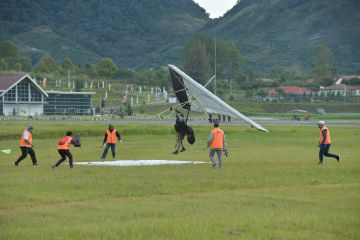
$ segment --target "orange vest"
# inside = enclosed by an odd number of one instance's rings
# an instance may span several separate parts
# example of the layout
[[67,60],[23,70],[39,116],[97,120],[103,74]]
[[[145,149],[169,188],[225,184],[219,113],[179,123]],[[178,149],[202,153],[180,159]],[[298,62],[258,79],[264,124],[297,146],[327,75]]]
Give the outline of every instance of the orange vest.
[[66,140],[65,143],[60,145],[59,143],[58,145],[58,149],[61,150],[68,150],[70,146],[71,140],[72,142],[72,137],[70,136],[66,136]]
[[210,148],[215,149],[221,149],[223,148],[223,144],[224,132],[219,128],[214,128],[212,131],[213,139],[210,145]]
[[111,133],[110,130],[106,130],[107,138],[107,143],[114,144],[116,143],[116,129],[113,129],[113,130]]
[[322,131],[325,130],[327,131],[326,138],[324,143],[327,144],[331,144],[330,135],[330,133],[327,127],[324,125],[320,130],[320,135],[319,142],[322,143],[323,139]]
[[[21,137],[20,144],[20,146],[25,147],[30,147],[32,144],[32,133],[29,131],[27,130],[29,129],[25,129]],[[28,132],[28,140],[29,143],[26,142],[24,138],[25,131],[26,132]]]

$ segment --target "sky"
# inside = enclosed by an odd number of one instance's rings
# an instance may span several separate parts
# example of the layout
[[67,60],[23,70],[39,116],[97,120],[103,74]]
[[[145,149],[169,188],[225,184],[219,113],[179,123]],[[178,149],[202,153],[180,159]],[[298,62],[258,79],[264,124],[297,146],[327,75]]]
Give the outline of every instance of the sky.
[[237,0],[194,0],[194,2],[198,3],[200,6],[206,10],[206,12],[210,14],[210,18],[217,18],[221,16],[222,16],[236,4]]

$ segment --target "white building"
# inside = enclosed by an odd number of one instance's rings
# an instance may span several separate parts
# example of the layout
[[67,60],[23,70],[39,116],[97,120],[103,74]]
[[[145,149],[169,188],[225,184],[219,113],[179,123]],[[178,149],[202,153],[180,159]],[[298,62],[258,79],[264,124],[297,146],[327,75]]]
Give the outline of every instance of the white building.
[[65,92],[55,91],[57,92],[49,91],[45,92],[28,74],[18,74],[17,75],[5,76],[0,76],[0,115],[16,115],[25,116],[48,115],[93,115],[91,96],[95,94],[95,92]]
[[320,87],[320,89],[318,95],[321,96],[344,96],[342,97],[349,96],[360,96],[359,87],[346,85],[344,84],[337,84],[333,85],[324,87]]
[[22,116],[37,115],[42,115],[43,113],[45,99],[49,96],[29,75],[25,74],[20,75],[4,76],[0,76],[0,114],[7,115],[18,115]]

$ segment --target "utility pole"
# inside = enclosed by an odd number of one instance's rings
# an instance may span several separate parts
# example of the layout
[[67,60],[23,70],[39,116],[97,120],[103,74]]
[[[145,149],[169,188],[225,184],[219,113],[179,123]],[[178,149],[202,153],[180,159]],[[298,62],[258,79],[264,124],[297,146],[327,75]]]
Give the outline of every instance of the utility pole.
[[230,79],[230,94],[232,94],[232,79]]
[[214,72],[215,76],[214,83],[214,92],[216,96],[216,87],[217,89],[216,85],[217,71],[217,66],[216,68],[217,62],[217,54],[216,39],[216,34],[215,37],[215,47],[214,52],[215,50],[215,55],[214,68],[215,68]]
[[67,71],[68,75],[68,88],[70,85],[70,70]]

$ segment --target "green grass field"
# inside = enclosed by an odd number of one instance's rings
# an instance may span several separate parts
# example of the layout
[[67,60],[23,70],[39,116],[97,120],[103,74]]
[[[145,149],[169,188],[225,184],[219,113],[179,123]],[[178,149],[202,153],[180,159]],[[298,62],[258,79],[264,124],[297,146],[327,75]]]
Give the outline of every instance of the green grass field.
[[[30,158],[25,159],[18,168],[12,164],[20,154],[18,146],[20,135],[27,122],[0,122],[0,149],[12,149],[12,153],[8,155],[0,152],[0,239],[157,239],[267,239],[272,240],[295,239],[360,239],[360,127],[329,126],[334,141],[330,151],[342,155],[340,164],[333,159],[325,159],[325,164],[318,166],[316,143],[318,139],[318,127],[292,126],[265,126],[271,133],[263,133],[245,126],[222,126],[228,138],[230,157],[224,160],[224,169],[212,169],[210,164],[125,167],[76,166],[71,170],[66,163],[53,171],[50,166],[59,159],[56,147],[57,141],[67,129],[82,136],[82,148],[71,148],[75,161],[97,161],[103,150],[100,146],[107,123],[60,123],[34,122],[34,143],[40,167],[32,167]],[[123,142],[117,144],[117,159],[170,159],[208,161],[206,142],[211,126],[193,126],[197,137],[194,145],[185,144],[187,150],[178,156],[171,154],[175,141],[172,125],[114,124],[122,134]]]

